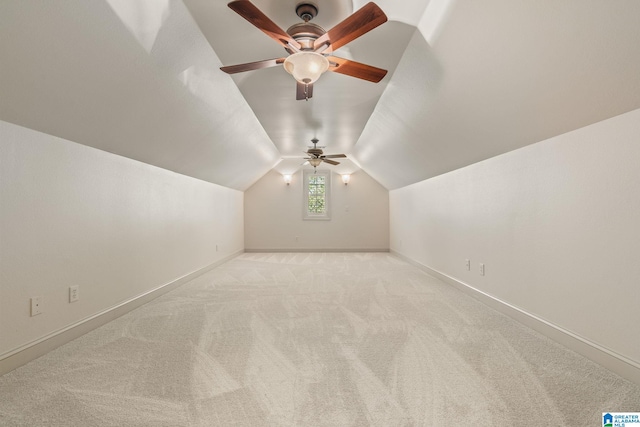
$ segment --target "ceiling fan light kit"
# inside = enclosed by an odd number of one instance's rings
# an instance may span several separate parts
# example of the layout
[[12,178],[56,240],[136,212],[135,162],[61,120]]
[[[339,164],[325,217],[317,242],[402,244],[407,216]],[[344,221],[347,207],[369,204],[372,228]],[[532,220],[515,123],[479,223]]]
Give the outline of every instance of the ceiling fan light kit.
[[386,70],[338,57],[330,56],[332,52],[361,36],[387,21],[386,15],[375,3],[370,2],[339,23],[328,31],[310,21],[319,13],[316,5],[304,2],[296,6],[296,13],[304,22],[293,25],[285,32],[248,0],[236,0],[227,4],[230,8],[281,45],[289,55],[285,58],[278,58],[230,66],[221,67],[222,71],[231,74],[271,67],[284,64],[284,69],[297,80],[296,100],[312,98],[313,84],[326,70],[377,83],[387,74]]
[[316,52],[302,51],[293,54],[287,57],[284,62],[284,68],[289,73],[299,82],[307,85],[312,84],[329,68],[329,62],[326,57]]

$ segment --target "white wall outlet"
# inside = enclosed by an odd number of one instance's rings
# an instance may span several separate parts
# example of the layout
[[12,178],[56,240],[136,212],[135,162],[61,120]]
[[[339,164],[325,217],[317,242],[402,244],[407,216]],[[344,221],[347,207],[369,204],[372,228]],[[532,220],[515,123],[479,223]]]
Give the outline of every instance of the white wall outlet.
[[466,259],[466,269],[469,271],[471,268],[471,263],[470,259]]
[[43,311],[43,301],[41,296],[37,296],[39,297],[32,297],[30,300],[31,315],[32,317],[41,314]]
[[79,300],[79,286],[77,285],[73,286],[70,286],[69,289],[69,303],[71,303]]
[[479,266],[480,275],[484,276],[485,274],[485,265],[482,263],[480,263]]

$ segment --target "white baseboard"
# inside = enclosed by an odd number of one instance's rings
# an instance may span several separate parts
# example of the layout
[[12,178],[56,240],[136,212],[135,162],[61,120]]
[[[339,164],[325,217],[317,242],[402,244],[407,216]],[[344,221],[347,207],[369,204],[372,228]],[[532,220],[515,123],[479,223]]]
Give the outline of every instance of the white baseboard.
[[490,307],[504,314],[560,344],[587,358],[622,377],[640,386],[640,363],[634,361],[589,340],[501,300],[475,288],[455,278],[427,266],[391,249],[391,253],[419,268],[428,274],[437,278],[469,295]]
[[363,253],[372,252],[390,252],[389,248],[375,248],[359,249],[327,248],[287,248],[283,249],[277,248],[278,249],[270,248],[264,248],[262,249],[245,249],[245,253],[355,253],[359,252]]
[[242,254],[244,250],[240,250],[222,259],[177,279],[90,316],[15,349],[9,351],[0,355],[0,376],[23,365],[115,319],[152,300],[184,284],[218,266]]

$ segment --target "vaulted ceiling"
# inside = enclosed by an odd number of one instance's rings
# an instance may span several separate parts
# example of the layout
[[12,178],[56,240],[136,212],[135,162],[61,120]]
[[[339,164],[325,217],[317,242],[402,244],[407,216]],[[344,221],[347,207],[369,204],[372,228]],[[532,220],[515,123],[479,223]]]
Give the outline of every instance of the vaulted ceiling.
[[[640,3],[636,0],[483,0],[376,0],[390,20],[337,51],[335,55],[390,70],[378,85],[336,73],[325,73],[314,86],[314,97],[308,101],[295,101],[295,81],[280,66],[228,76],[218,67],[285,56],[283,48],[226,6],[227,0],[20,0],[0,0],[0,119],[238,190],[244,190],[272,168],[289,173],[298,168],[311,138],[318,138],[327,152],[348,154],[338,171],[364,170],[389,189],[401,187],[640,107]],[[329,29],[365,4],[362,0],[313,0],[320,12],[313,22]],[[299,0],[253,0],[254,4],[283,29],[301,21],[294,12]]]

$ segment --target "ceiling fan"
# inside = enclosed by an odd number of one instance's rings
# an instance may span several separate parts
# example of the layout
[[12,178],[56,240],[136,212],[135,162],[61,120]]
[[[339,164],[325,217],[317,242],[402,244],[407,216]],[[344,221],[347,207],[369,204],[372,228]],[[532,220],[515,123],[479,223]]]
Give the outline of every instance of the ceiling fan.
[[306,153],[310,157],[305,157],[308,163],[312,165],[315,168],[323,162],[333,165],[337,165],[341,163],[329,159],[336,158],[344,158],[348,157],[344,154],[324,155],[322,149],[317,147],[317,143],[320,141],[316,138],[314,138],[310,141],[313,143],[313,148],[309,148]]
[[328,31],[317,25],[310,22],[318,13],[318,8],[313,4],[304,2],[297,5],[296,13],[304,22],[293,25],[285,32],[248,0],[238,0],[228,3],[229,7],[252,24],[284,47],[289,56],[242,64],[221,67],[222,71],[231,74],[276,66],[282,64],[287,72],[293,75],[297,82],[296,100],[310,99],[313,94],[313,84],[326,70],[377,83],[386,75],[387,70],[330,55],[336,50],[387,21],[387,16],[375,3],[370,2],[342,21]]

